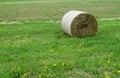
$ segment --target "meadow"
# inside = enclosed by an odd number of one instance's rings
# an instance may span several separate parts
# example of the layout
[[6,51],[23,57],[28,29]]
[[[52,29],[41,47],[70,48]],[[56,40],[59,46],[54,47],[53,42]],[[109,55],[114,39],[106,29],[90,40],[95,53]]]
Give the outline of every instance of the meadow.
[[[51,0],[53,1],[45,0],[20,0],[22,1],[16,0],[0,0],[0,78],[119,78],[120,76],[120,60],[119,62],[120,56],[120,18],[119,20],[120,16],[120,7],[119,9],[120,1],[118,0],[83,0],[85,1],[77,0]],[[97,18],[99,26],[98,28],[98,32],[95,36],[91,36],[78,38],[69,37],[71,36],[64,34],[61,28],[61,22],[62,16],[68,11],[73,9],[80,10],[88,12],[92,14]],[[114,18],[114,20],[99,20],[106,18]]]

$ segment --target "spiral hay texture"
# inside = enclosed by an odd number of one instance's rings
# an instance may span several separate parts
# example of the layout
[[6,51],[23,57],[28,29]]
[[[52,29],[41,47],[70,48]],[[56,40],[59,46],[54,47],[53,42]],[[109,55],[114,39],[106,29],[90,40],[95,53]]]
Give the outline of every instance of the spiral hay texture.
[[72,10],[74,11],[70,11],[65,14],[62,19],[62,28],[65,33],[71,35],[69,36],[78,37],[87,36],[91,35],[95,35],[97,32],[98,28],[98,24],[96,18],[92,15],[82,11],[78,11]]

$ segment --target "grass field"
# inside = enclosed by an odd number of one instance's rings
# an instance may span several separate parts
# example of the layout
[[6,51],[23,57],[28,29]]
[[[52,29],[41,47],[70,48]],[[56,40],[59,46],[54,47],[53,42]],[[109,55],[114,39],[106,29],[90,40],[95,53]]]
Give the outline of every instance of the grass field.
[[[67,35],[63,34],[62,30],[61,29],[60,21],[65,12],[69,11],[71,9],[83,10],[89,12],[94,15],[95,15],[97,19],[108,18],[119,18],[120,16],[120,7],[119,9],[120,1],[118,0],[86,0],[82,1],[78,0],[71,1],[73,0],[51,0],[53,1],[45,0],[38,0],[40,1],[34,0],[21,0],[23,1],[15,0],[0,0],[0,56],[0,78],[119,78],[120,76],[120,60],[119,62],[120,56],[120,20],[118,19],[114,20],[110,20],[98,21],[99,25],[98,32],[96,36],[92,36],[79,38],[73,38]],[[8,23],[14,21],[21,22],[12,24]],[[5,25],[1,23],[6,22]]]
[[[42,0],[36,1],[32,0],[28,1],[30,0],[23,1],[13,0],[15,2],[0,2],[0,21],[23,21],[30,20],[34,21],[39,20],[44,21],[49,20],[56,21],[61,20],[62,16],[68,11],[72,9],[81,10],[88,12],[95,15],[98,19],[103,18],[114,18],[112,17],[116,18],[120,16],[120,7],[119,9],[120,1],[118,0],[100,0],[102,1],[94,0],[83,0],[85,1],[79,0],[51,0],[53,1],[46,0]],[[3,0],[6,1],[8,0]]]

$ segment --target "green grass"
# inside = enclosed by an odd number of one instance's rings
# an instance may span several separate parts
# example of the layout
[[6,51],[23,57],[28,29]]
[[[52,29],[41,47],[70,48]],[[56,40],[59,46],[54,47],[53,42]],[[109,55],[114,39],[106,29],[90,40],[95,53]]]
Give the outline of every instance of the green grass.
[[[32,1],[32,0],[0,0],[0,2],[21,2],[21,1]],[[37,0],[34,0],[34,1],[37,1]],[[40,1],[38,0],[38,1]]]
[[[44,20],[44,21],[48,20],[52,20],[56,21],[61,20],[62,17],[67,11],[75,9],[76,10],[80,10],[88,12],[94,15],[99,19],[100,18],[118,18],[120,13],[120,7],[119,9],[120,1],[118,0],[107,0],[103,1],[95,0],[83,0],[85,1],[79,0],[56,0],[58,1],[54,0],[50,1],[48,0],[42,1],[44,0],[35,1],[37,0],[25,1],[26,2],[22,1],[18,1],[16,0],[16,2],[1,2],[0,5],[0,21],[23,21],[30,20],[34,21],[39,20]],[[7,0],[3,0],[5,1]]]
[[[85,1],[79,0],[51,0],[53,1],[45,0],[33,0],[0,0],[0,78],[56,78],[119,78],[120,76],[120,52],[120,20],[98,21],[99,26],[97,35],[95,36],[91,36],[79,38],[73,38],[68,35],[64,34],[62,31],[60,23],[59,23],[63,15],[68,11],[72,9],[82,10],[90,13],[97,17],[97,19],[106,18],[119,18],[120,16],[120,12],[119,8],[120,2],[119,0],[83,0]],[[12,21],[17,21],[21,23],[22,24],[1,24],[1,22],[9,22]]]
[[[1,25],[0,28],[0,56],[1,54],[0,61],[0,73],[1,78],[12,76],[15,76],[15,72],[21,76],[25,75],[26,72],[28,74],[25,76],[37,77],[40,75],[44,78],[54,78],[58,77],[63,78],[67,78],[71,77],[74,78],[82,78],[84,77],[91,76],[91,78],[99,78],[103,77],[104,78],[107,74],[113,78],[119,77],[120,75],[118,71],[119,69],[120,71],[120,60],[119,62],[120,56],[120,52],[119,54],[120,48],[120,43],[119,45],[120,39],[120,25],[119,20],[114,20],[116,21],[103,21],[99,22],[99,31],[96,36],[80,38],[72,38],[62,33],[60,25],[56,23],[45,23],[41,22],[37,23],[29,23],[14,25]],[[53,65],[56,64],[56,66]]]

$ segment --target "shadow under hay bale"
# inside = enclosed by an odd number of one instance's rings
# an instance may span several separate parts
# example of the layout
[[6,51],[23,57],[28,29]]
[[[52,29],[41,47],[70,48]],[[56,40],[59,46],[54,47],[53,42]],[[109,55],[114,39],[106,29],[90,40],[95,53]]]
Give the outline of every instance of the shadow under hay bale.
[[94,35],[97,33],[98,28],[98,24],[96,18],[92,15],[82,11],[78,11],[72,10],[74,11],[70,11],[66,13],[63,17],[62,22],[62,28],[64,32],[65,33],[70,35],[71,36],[76,37],[80,37]]

